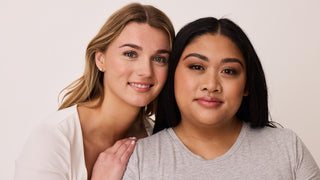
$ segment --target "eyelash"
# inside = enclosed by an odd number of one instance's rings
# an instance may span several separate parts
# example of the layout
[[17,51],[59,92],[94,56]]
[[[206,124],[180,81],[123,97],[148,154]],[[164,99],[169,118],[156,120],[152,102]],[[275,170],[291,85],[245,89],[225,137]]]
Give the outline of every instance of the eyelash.
[[200,65],[190,65],[189,68],[193,70],[198,70],[196,71],[204,70],[204,67]]
[[[157,56],[153,58],[154,61],[160,64],[167,64],[167,62],[168,62],[166,57],[161,56]],[[159,59],[160,57],[160,61]]]
[[[168,61],[166,57],[162,56],[157,56],[153,58],[153,62],[154,61],[159,64],[163,64],[164,65],[168,63]],[[134,51],[126,51],[128,52],[124,52],[123,55],[129,58],[136,58],[138,56],[136,52]]]
[[237,75],[237,71],[233,69],[229,68],[230,69],[225,69],[220,72],[230,75]]
[[[228,69],[224,69],[220,72],[228,75],[237,75],[238,72],[234,69],[230,68],[226,68]],[[191,65],[190,64],[189,69],[193,70],[200,71],[206,70],[205,69],[203,66],[199,65]]]
[[129,52],[124,52],[123,55],[130,58],[135,58],[137,55],[137,53],[133,51],[127,51]]

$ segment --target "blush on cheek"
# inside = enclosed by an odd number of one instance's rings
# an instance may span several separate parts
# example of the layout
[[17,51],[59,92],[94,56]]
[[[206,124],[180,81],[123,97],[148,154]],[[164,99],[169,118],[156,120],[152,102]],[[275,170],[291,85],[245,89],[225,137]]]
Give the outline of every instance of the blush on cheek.
[[155,72],[154,76],[156,77],[154,77],[159,83],[164,84],[167,78],[167,74],[168,74],[166,70],[160,70],[156,72]]
[[110,67],[114,68],[113,69],[117,71],[121,74],[125,73],[126,72],[130,71],[131,67],[127,66],[119,65],[115,65]]
[[160,74],[160,78],[162,81],[166,81],[167,77],[167,73],[168,75],[167,71],[162,72]]
[[162,67],[160,68],[156,68],[155,72],[158,74],[159,74],[165,78],[167,77],[168,71],[168,67]]

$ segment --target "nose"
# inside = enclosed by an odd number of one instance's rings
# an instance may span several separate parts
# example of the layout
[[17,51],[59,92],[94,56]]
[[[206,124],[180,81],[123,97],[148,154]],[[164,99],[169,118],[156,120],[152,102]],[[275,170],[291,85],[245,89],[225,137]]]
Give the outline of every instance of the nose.
[[149,58],[145,58],[138,60],[136,71],[136,72],[138,75],[139,76],[147,77],[151,77],[153,73],[153,70],[152,63]]
[[221,86],[219,77],[214,73],[216,72],[208,72],[203,75],[202,83],[200,89],[201,87],[201,91],[204,91],[208,93],[218,93],[222,91],[222,86]]

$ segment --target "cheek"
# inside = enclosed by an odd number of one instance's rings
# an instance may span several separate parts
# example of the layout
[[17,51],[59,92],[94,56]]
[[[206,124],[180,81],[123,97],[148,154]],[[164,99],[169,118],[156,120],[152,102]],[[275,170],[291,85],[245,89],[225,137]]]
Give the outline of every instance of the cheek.
[[114,76],[120,76],[124,74],[130,73],[132,70],[132,65],[131,67],[130,63],[122,61],[116,61],[112,60],[107,63],[106,64],[107,68],[106,66],[106,73],[108,74],[112,74]]
[[194,96],[195,95],[197,91],[195,90],[196,84],[195,86],[196,82],[192,77],[189,77],[184,74],[180,76],[175,76],[174,91],[176,102],[180,112],[182,116],[186,116],[190,113],[192,112],[192,103]]
[[239,82],[237,86],[239,90],[238,89],[239,93],[240,96],[244,96],[246,92],[246,83],[245,76],[242,80],[242,81]]
[[177,101],[177,103],[181,101],[187,100],[187,97],[193,96],[191,95],[194,94],[194,89],[196,85],[196,80],[192,75],[191,77],[188,73],[184,73],[183,71],[176,71],[175,77],[174,80],[174,90]]
[[176,79],[175,77],[174,88],[175,99],[178,107],[180,111],[184,111],[184,107],[183,104],[187,104],[183,102],[187,99],[185,98],[183,97],[186,97],[184,93],[186,92],[182,90],[184,86],[184,84],[183,84],[181,79],[180,78],[178,82]]
[[245,85],[244,81],[240,81],[242,82],[236,82],[229,84],[225,85],[224,87],[225,91],[228,91],[224,93],[228,94],[230,97],[234,97],[233,98],[238,100],[241,101],[244,95],[245,91]]
[[158,82],[162,85],[164,85],[165,81],[166,81],[168,72],[168,67],[156,67],[154,68],[154,72],[155,80],[156,78]]
[[182,83],[184,80],[184,76],[181,75],[181,72],[179,66],[177,66],[176,71],[174,77],[174,91],[176,98],[180,95],[179,94],[183,93],[179,91],[181,90],[179,89],[183,88],[184,84]]
[[180,91],[182,90],[180,90],[183,85],[181,82],[182,80],[180,77],[179,71],[176,71],[179,69],[177,68],[175,73],[174,80],[174,93],[176,101],[179,107],[180,101],[180,95],[181,97],[183,92]]

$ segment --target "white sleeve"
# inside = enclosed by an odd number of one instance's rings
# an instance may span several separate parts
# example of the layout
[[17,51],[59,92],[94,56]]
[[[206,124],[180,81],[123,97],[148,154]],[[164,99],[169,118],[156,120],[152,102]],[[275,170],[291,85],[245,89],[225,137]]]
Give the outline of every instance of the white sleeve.
[[20,155],[16,161],[14,179],[17,180],[23,179],[42,180],[65,180],[70,179],[70,144],[68,140],[58,128],[48,124],[42,124],[35,129],[30,136],[25,145]]

